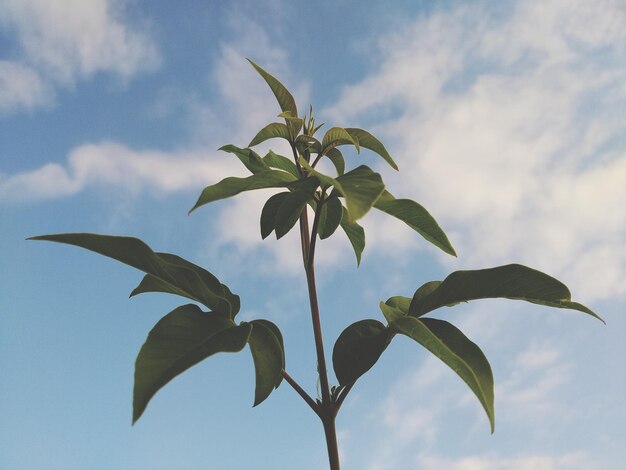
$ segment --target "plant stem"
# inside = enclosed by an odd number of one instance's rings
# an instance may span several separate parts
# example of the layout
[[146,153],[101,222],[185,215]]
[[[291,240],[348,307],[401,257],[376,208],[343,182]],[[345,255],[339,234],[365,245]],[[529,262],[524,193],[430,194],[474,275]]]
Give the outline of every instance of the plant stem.
[[318,416],[320,415],[319,406],[297,382],[284,370],[281,370],[281,374],[283,377],[301,397],[311,408]]

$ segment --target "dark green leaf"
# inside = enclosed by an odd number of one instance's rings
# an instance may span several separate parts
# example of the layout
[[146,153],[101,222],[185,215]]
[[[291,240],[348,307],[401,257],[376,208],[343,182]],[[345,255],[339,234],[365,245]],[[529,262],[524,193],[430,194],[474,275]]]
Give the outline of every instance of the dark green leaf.
[[175,377],[204,359],[218,352],[236,352],[241,350],[248,340],[252,327],[249,323],[236,326],[231,320],[224,317],[203,312],[195,305],[189,304],[175,309],[160,320],[150,332],[138,355],[136,362],[133,407],[133,423],[137,421],[144,411],[149,401],[157,391]]
[[420,205],[414,201],[407,199],[395,199],[389,192],[384,191],[374,205],[374,207],[404,222],[430,242],[450,255],[457,256],[446,235],[431,215]]
[[374,365],[388,344],[388,330],[381,322],[374,320],[361,320],[347,327],[338,338],[333,349],[333,365],[335,373],[340,385],[345,386],[353,383]]
[[347,236],[352,246],[355,253],[358,265],[360,264],[361,256],[365,246],[365,233],[363,228],[358,223],[349,221],[347,210],[342,206],[342,218],[340,224]]
[[270,167],[275,168],[286,171],[291,174],[296,178],[300,178],[300,174],[294,162],[287,158],[281,155],[279,155],[270,150],[266,156],[262,159],[265,164]]
[[[213,310],[220,308],[224,301],[224,292],[220,283],[213,275],[203,270],[208,275],[203,277],[194,269],[184,266],[179,262],[172,263],[173,258],[164,259],[163,255],[171,257],[175,255],[157,254],[147,245],[142,241],[136,238],[83,233],[68,233],[66,234],[47,235],[30,238],[34,240],[45,240],[78,246],[114,259],[140,270],[157,278],[172,287],[167,291],[198,301]],[[176,257],[177,261],[183,258]]]
[[277,211],[275,219],[275,232],[278,240],[288,233],[298,220],[307,203],[312,200],[316,189],[320,183],[316,178],[308,178],[299,182],[292,187],[297,188],[285,197]]
[[457,328],[445,321],[428,318],[419,319],[408,316],[403,316],[392,323],[393,327],[400,333],[412,338],[450,367],[470,388],[479,400],[486,412],[491,426],[492,434],[494,429],[494,404],[493,377],[490,365],[479,347],[472,342]]
[[[277,326],[271,321],[262,319],[261,319],[251,321],[254,324],[260,323],[272,331],[276,337],[280,345],[282,353],[282,369],[285,369],[286,362],[285,357],[285,352],[283,338],[282,334]],[[283,380],[282,373],[278,375],[278,378],[275,384],[275,388],[278,388],[282,381]]]
[[251,147],[259,144],[269,139],[274,138],[283,138],[287,140],[287,141],[291,141],[288,127],[282,123],[270,123],[258,132],[256,136],[252,140],[248,146]]
[[325,134],[322,141],[322,153],[326,154],[330,149],[334,148],[339,145],[351,144],[354,145],[358,153],[360,150],[359,143],[358,139],[353,136],[344,129],[339,127],[333,127],[328,130]]
[[273,329],[269,327],[263,322],[255,321],[252,324],[252,331],[248,339],[254,363],[256,379],[254,407],[258,405],[268,397],[280,381],[281,371],[283,367],[283,349]]
[[284,193],[279,193],[272,196],[267,200],[262,210],[260,221],[261,231],[261,235],[263,239],[270,235],[275,228],[276,222],[276,215],[285,198],[291,194],[288,192],[282,192]]
[[252,61],[249,58],[248,60],[258,73],[262,76],[269,86],[274,94],[283,112],[289,111],[292,117],[297,117],[298,115],[296,104],[294,98],[284,85],[274,77]]
[[428,295],[419,297],[415,295],[410,305],[409,314],[418,317],[440,307],[466,301],[488,298],[505,298],[517,300],[521,300],[552,307],[572,309],[587,313],[603,321],[600,317],[583,305],[571,301],[571,294],[567,287],[556,279],[544,273],[519,264],[511,264],[488,269],[453,272],[434,290]]
[[265,170],[245,178],[233,177],[228,177],[216,184],[206,187],[202,192],[196,203],[189,213],[201,206],[214,201],[231,197],[245,191],[267,188],[280,187],[288,187],[292,182],[297,181],[295,177],[289,173],[279,170]]
[[355,128],[344,128],[354,139],[358,141],[360,146],[373,151],[381,156],[390,166],[398,171],[398,167],[382,143],[371,134],[363,129]]
[[330,160],[335,167],[338,176],[344,175],[345,169],[345,161],[343,155],[339,149],[333,148],[326,153],[326,155]]
[[285,119],[288,127],[290,138],[289,140],[293,142],[295,140],[303,126],[304,122],[303,118],[293,117],[286,117]]
[[219,149],[219,150],[235,154],[251,173],[255,174],[269,169],[262,159],[252,149],[246,148],[240,148],[233,145],[225,145]]
[[343,213],[341,203],[337,197],[331,197],[325,201],[324,201],[318,227],[318,233],[321,239],[325,239],[331,236],[337,229],[341,221]]

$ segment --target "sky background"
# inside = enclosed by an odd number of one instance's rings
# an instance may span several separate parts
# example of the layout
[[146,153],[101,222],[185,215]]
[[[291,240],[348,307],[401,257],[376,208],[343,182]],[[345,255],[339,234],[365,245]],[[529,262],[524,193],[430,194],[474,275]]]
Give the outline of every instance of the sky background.
[[[555,310],[515,301],[479,301],[432,314],[452,321],[482,348],[492,365],[496,384],[496,431],[493,436],[479,402],[455,374],[409,339],[397,338],[370,372],[357,383],[337,421],[344,469],[561,470],[621,470],[626,460],[626,318],[626,4],[623,0],[479,1],[185,1],[94,0],[86,1],[2,0],[0,9],[0,469],[320,469],[327,461],[322,429],[313,413],[285,383],[253,410],[254,372],[249,352],[217,355],[191,369],[159,391],[138,423],[131,427],[132,384],[135,355],[155,322],[185,300],[157,294],[126,298],[142,276],[131,268],[77,248],[23,240],[31,235],[79,231],[137,236],[158,251],[173,252],[204,266],[242,297],[242,319],[267,318],[279,325],[285,338],[288,371],[314,396],[316,387],[314,350],[297,236],[262,242],[258,226],[261,207],[271,191],[248,193],[186,215],[203,186],[246,172],[236,159],[215,149],[227,143],[243,146],[280,112],[269,89],[244,59],[249,56],[291,88],[302,112],[313,102],[318,122],[366,128],[384,142],[401,169],[397,174],[371,152],[347,153],[351,167],[363,162],[380,171],[393,194],[422,202],[445,230],[460,256],[451,259],[397,221],[372,213],[363,218],[367,243],[360,268],[342,232],[318,245],[318,282],[328,358],[337,335],[349,324],[363,318],[382,319],[377,303],[393,295],[411,295],[418,286],[458,269],[477,269],[518,261],[558,277],[570,287],[574,299],[591,307],[607,321],[607,326],[579,312]],[[278,142],[260,148],[284,151]]]

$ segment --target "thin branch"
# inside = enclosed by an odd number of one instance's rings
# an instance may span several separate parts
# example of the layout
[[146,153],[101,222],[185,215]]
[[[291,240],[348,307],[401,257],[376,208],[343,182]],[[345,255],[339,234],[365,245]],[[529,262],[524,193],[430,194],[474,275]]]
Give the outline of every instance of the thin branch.
[[352,383],[344,388],[340,393],[337,399],[336,404],[336,412],[338,412],[347,396],[352,388],[354,384],[355,383]]
[[319,406],[295,380],[282,368],[281,373],[282,376],[291,386],[304,400],[318,416],[320,415]]

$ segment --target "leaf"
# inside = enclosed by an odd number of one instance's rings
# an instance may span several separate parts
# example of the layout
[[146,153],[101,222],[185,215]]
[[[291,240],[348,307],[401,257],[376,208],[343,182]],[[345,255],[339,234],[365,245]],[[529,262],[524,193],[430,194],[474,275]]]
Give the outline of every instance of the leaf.
[[[208,275],[203,279],[194,269],[190,269],[179,262],[173,264],[161,256],[165,254],[157,254],[147,245],[142,241],[136,238],[94,234],[88,233],[66,233],[33,237],[29,239],[52,241],[77,246],[117,260],[153,276],[171,287],[172,292],[181,295],[199,302],[214,310],[224,303],[224,293],[220,284],[215,277],[206,271]],[[176,257],[179,261],[183,258]]]
[[[260,323],[272,331],[276,337],[280,345],[282,353],[282,363],[281,368],[284,369],[286,364],[285,357],[285,352],[283,338],[282,334],[277,326],[271,321],[262,319],[252,321],[253,324]],[[278,388],[281,383],[283,379],[282,373],[278,375],[278,378],[275,384],[275,388]]]
[[294,162],[287,158],[281,155],[279,155],[270,150],[266,156],[262,160],[267,166],[285,171],[293,175],[295,178],[299,179],[301,176]]
[[358,140],[344,129],[339,127],[333,127],[328,130],[325,134],[322,141],[322,153],[325,154],[331,149],[339,145],[351,144],[354,145],[358,153],[360,151],[359,142]]
[[405,311],[403,311],[399,305],[391,305],[387,303],[380,302],[379,306],[385,318],[390,325],[396,320],[407,315]]
[[266,202],[262,210],[260,222],[262,239],[264,239],[274,231],[277,212],[287,196],[289,196],[290,192],[283,192],[271,196]]
[[245,346],[252,328],[252,324],[244,324],[237,326],[230,320],[221,316],[209,314],[200,310],[196,305],[189,304],[177,308],[161,319],[150,332],[138,355],[135,366],[135,377],[133,407],[133,423],[137,421],[156,392],[175,377],[204,359],[219,352],[238,352]]
[[278,385],[280,381],[281,372],[284,364],[283,349],[272,327],[268,327],[264,322],[252,321],[252,331],[248,339],[254,363],[256,379],[254,407],[265,400]]
[[446,235],[429,212],[416,202],[408,199],[395,199],[389,192],[384,191],[374,205],[375,208],[395,217],[404,222],[430,242],[450,255],[456,256],[456,252],[450,243]]
[[347,210],[342,206],[342,217],[340,225],[346,234],[352,246],[356,256],[357,262],[357,266],[360,265],[361,256],[365,246],[365,233],[363,228],[358,223],[349,221]]
[[269,169],[267,164],[262,160],[258,154],[251,149],[247,148],[240,148],[233,145],[225,145],[219,149],[219,150],[235,154],[251,173],[255,174]]
[[312,168],[303,158],[299,158],[299,164],[313,175],[315,175],[322,182],[329,186],[333,186],[338,193],[345,198],[348,215],[350,221],[355,221],[364,216],[374,204],[384,189],[384,184],[380,175],[372,171],[369,167],[362,165],[341,176],[334,178],[321,173]]
[[343,155],[339,149],[335,148],[329,150],[326,154],[327,158],[329,158],[331,162],[335,167],[338,176],[343,175],[345,171],[345,161]]
[[252,147],[272,138],[283,138],[287,140],[287,141],[291,141],[291,139],[287,125],[280,123],[270,123],[258,132],[256,136],[252,140],[248,146]]
[[394,321],[392,325],[398,332],[412,338],[450,367],[469,387],[476,396],[487,414],[491,427],[491,432],[494,432],[494,404],[493,377],[490,365],[480,348],[471,341],[458,329],[448,322],[429,318],[418,319],[410,316],[405,316]]
[[294,185],[295,190],[287,195],[283,200],[277,211],[275,219],[275,232],[278,240],[288,233],[298,220],[302,212],[308,201],[312,200],[316,189],[319,185],[317,178],[308,178],[299,182],[297,186]]
[[329,238],[337,229],[341,221],[343,212],[341,203],[337,197],[330,197],[323,202],[323,206],[321,211],[320,220],[318,224],[318,233],[321,239]]
[[280,187],[287,187],[297,179],[294,176],[284,171],[278,170],[265,170],[245,178],[233,177],[228,177],[214,185],[209,186],[204,189],[193,208],[189,212],[189,214],[201,206],[214,201],[231,197],[245,191],[267,188]]
[[[167,262],[168,262],[196,272],[207,287],[216,292],[220,292],[220,298],[217,304],[212,310],[228,314],[230,318],[234,318],[239,311],[240,307],[240,300],[238,295],[234,295],[226,285],[220,283],[216,277],[201,267],[194,264],[176,255],[168,253],[154,253]],[[184,293],[179,292],[179,290],[148,273],[142,280],[140,284],[131,292],[130,297],[143,293],[154,292],[159,292],[180,295],[187,297]]]
[[250,63],[266,82],[274,94],[283,112],[290,112],[292,117],[297,117],[298,115],[296,104],[294,98],[284,85],[274,77],[259,66],[249,59],[247,59]]
[[388,343],[388,330],[381,322],[374,320],[361,320],[350,325],[341,333],[334,346],[332,359],[335,374],[341,386],[345,386],[353,383],[373,366],[386,348]]
[[399,310],[404,314],[408,314],[409,306],[410,306],[411,298],[406,297],[402,296],[393,296],[388,299],[385,304],[391,307],[395,308]]
[[358,141],[360,146],[373,151],[382,157],[390,166],[398,171],[398,167],[382,143],[371,134],[363,129],[355,128],[344,128],[354,139]]
[[285,117],[285,118],[289,132],[290,138],[290,142],[294,142],[299,133],[303,126],[304,122],[303,118],[293,117]]
[[488,269],[453,272],[434,290],[428,295],[418,298],[416,292],[410,306],[409,315],[418,317],[442,306],[479,299],[490,298],[506,298],[516,300],[522,300],[546,306],[578,310],[593,316],[604,322],[600,317],[583,305],[571,301],[571,295],[569,289],[562,283],[556,279],[544,273],[519,264],[512,264]]

